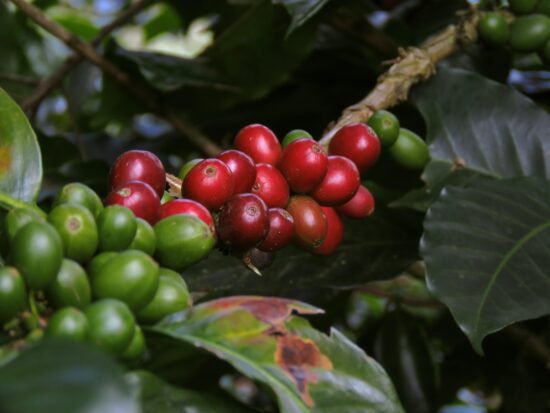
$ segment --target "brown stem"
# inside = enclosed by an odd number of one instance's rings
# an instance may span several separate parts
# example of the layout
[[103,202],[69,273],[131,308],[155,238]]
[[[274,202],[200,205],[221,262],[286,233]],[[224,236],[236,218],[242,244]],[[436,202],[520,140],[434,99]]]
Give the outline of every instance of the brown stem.
[[50,20],[37,8],[23,0],[11,0],[18,8],[40,26],[53,35],[61,40],[68,46],[81,55],[96,65],[113,78],[147,106],[153,112],[169,121],[176,130],[185,136],[205,153],[210,156],[214,156],[221,151],[221,148],[171,109],[162,105],[158,95],[154,90],[132,78],[113,64],[103,56],[96,52],[93,46],[81,40],[61,26]]
[[399,49],[399,56],[387,72],[380,77],[376,86],[364,99],[346,108],[338,120],[330,125],[321,140],[324,145],[328,144],[333,135],[344,125],[356,122],[365,122],[375,111],[391,107],[407,99],[410,88],[416,83],[426,80],[435,73],[435,67],[437,63],[455,53],[462,45],[474,42],[477,38],[477,23],[480,16],[475,8],[464,14],[457,25],[452,25],[428,39],[419,47],[413,47],[405,49]]

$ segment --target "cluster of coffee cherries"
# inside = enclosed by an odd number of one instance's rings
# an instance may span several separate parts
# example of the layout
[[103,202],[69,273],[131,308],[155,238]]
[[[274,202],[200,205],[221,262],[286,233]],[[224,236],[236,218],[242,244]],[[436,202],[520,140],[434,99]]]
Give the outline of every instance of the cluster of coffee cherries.
[[0,266],[0,324],[13,343],[32,341],[47,336],[95,343],[99,347],[126,360],[138,360],[146,350],[145,340],[140,325],[152,324],[169,315],[186,310],[192,303],[186,284],[178,272],[159,264],[152,256],[159,245],[164,246],[171,243],[172,228],[160,227],[154,229],[147,221],[136,217],[130,209],[119,205],[104,206],[98,195],[90,188],[80,183],[71,183],[62,188],[48,214],[34,207],[13,208],[7,213],[1,233],[2,256],[6,257],[6,266]]
[[550,65],[550,0],[509,0],[509,11],[504,9],[484,13],[480,19],[478,26],[479,35],[486,43],[496,46],[509,46],[512,51],[523,53],[536,53],[546,65]]

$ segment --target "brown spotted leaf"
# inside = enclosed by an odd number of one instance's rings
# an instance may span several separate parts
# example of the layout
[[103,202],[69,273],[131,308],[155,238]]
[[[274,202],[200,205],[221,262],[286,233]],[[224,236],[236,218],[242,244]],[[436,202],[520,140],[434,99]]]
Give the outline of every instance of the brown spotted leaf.
[[206,350],[227,361],[243,374],[270,387],[276,396],[282,413],[326,412],[367,413],[398,413],[403,411],[391,383],[384,370],[373,360],[336,330],[328,336],[312,328],[306,320],[295,315],[318,314],[323,310],[297,301],[278,298],[251,296],[235,296],[207,302],[194,308],[183,321],[165,323],[153,328],[156,332],[176,338]]
[[40,149],[35,135],[24,113],[5,91],[0,88],[0,191],[18,200],[29,202],[35,201],[39,191],[42,179],[42,165]]

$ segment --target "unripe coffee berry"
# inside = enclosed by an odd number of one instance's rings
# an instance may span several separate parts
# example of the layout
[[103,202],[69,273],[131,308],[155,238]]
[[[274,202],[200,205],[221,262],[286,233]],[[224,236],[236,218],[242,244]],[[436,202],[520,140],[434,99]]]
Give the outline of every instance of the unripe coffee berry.
[[383,110],[379,110],[372,115],[368,120],[368,124],[376,134],[379,139],[382,146],[387,147],[391,146],[398,138],[400,127],[400,123],[397,117],[390,112]]
[[292,241],[294,234],[294,219],[286,210],[279,208],[272,208],[268,210],[269,224],[269,230],[267,235],[257,248],[267,252],[274,252],[280,250]]
[[312,198],[308,196],[297,195],[291,197],[288,205],[287,210],[294,219],[294,239],[300,246],[309,251],[313,251],[318,248],[323,242],[327,233],[327,220],[320,205]]
[[254,194],[236,194],[231,197],[228,202],[224,204],[220,211],[218,219],[218,231],[219,237],[223,244],[231,249],[244,250],[251,248],[259,244],[268,233],[269,227],[268,209],[264,201],[258,196]]
[[215,233],[215,227],[212,215],[208,210],[208,209],[201,204],[193,200],[187,199],[175,199],[160,206],[159,221],[172,215],[187,214],[195,216],[208,225],[212,232]]
[[329,145],[329,154],[347,157],[355,163],[360,173],[366,172],[376,161],[380,155],[381,147],[380,141],[373,130],[368,126],[362,123],[355,123],[342,127],[333,137]]
[[263,125],[259,124],[252,124],[245,127],[238,132],[235,139],[234,144],[234,148],[247,154],[253,159],[255,163],[268,163],[276,166],[279,162],[281,157],[282,149],[278,140],[274,133],[270,129]]
[[186,197],[194,200],[200,203],[210,210],[215,211],[219,209],[233,194],[234,186],[234,179],[230,169],[225,163],[218,159],[205,159],[199,163],[189,171],[182,184],[182,192]]
[[256,165],[257,172],[256,175],[256,179],[252,187],[251,192],[259,196],[267,204],[268,208],[282,208],[286,206],[289,198],[289,187],[287,182],[281,172],[270,164],[262,163]]
[[256,167],[251,157],[243,152],[236,150],[227,150],[218,155],[217,158],[225,163],[231,171],[234,178],[234,194],[249,192],[256,179]]
[[182,180],[184,180],[187,175],[191,169],[192,169],[199,163],[205,159],[202,158],[196,158],[188,161],[181,167],[178,173],[178,177]]
[[131,181],[141,181],[150,185],[157,194],[159,198],[163,195],[165,187],[165,170],[163,165],[159,158],[150,151],[132,150],[124,153],[117,158],[110,171],[110,186],[111,190],[122,186]]
[[141,218],[154,225],[158,219],[160,204],[160,198],[150,185],[140,181],[131,181],[117,188],[109,194],[106,200],[106,205],[121,205],[131,209],[135,216]]
[[360,183],[360,177],[358,169],[352,161],[347,158],[340,156],[329,156],[327,171],[323,180],[310,194],[320,205],[329,206],[334,206],[344,204],[352,198],[358,190]]
[[346,203],[335,208],[338,212],[348,217],[356,219],[362,219],[367,217],[373,214],[375,209],[375,202],[374,198],[369,190],[365,186],[360,186],[353,198]]
[[319,185],[323,179],[327,170],[328,161],[328,157],[321,145],[315,141],[308,139],[300,139],[291,143],[284,149],[282,159],[279,167],[287,181],[291,190],[297,193],[305,193],[309,192]]
[[297,140],[302,139],[309,139],[313,140],[313,137],[307,131],[299,129],[298,129],[290,131],[287,135],[286,134],[282,142],[282,145],[283,149],[285,148],[291,143]]
[[504,45],[507,43],[509,36],[509,28],[508,23],[502,14],[494,12],[488,12],[481,17],[478,24],[478,32],[483,41],[491,45]]
[[319,247],[313,251],[315,254],[328,256],[335,252],[343,240],[344,228],[342,221],[334,208],[328,207],[322,207],[322,209],[327,221],[327,233],[325,239]]

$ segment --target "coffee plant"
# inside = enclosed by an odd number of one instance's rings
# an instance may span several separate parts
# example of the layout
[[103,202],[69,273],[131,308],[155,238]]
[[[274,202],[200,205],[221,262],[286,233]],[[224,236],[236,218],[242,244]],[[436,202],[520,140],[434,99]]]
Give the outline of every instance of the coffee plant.
[[550,0],[246,0],[242,1],[8,0],[0,1],[0,413],[68,412],[137,413],[175,412],[392,413],[541,413],[550,411],[550,254],[550,121],[549,108]]

